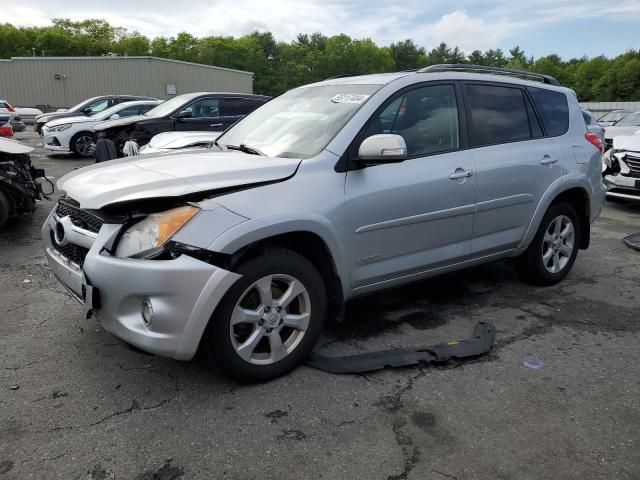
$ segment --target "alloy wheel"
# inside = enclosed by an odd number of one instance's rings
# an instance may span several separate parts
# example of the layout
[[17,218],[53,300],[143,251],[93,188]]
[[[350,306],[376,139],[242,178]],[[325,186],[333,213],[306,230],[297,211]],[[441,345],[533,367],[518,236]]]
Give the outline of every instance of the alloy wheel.
[[307,331],[311,314],[311,307],[309,293],[303,284],[296,278],[283,274],[272,274],[261,278],[255,282],[241,295],[232,312],[230,323],[230,333],[232,344],[237,354],[248,363],[259,365],[269,365],[280,361],[296,349]]
[[561,272],[569,262],[573,253],[575,246],[575,231],[573,223],[569,217],[565,215],[561,215],[552,220],[550,224],[545,231],[542,244],[542,258],[545,269],[549,272],[555,274]]
[[79,136],[76,141],[75,146],[77,152],[84,157],[92,156],[95,152],[95,142],[92,137],[87,135]]

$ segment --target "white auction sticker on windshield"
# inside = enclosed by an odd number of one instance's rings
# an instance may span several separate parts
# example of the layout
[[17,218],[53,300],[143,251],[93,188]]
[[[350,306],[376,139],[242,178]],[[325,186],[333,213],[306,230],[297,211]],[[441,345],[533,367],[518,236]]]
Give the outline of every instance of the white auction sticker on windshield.
[[363,103],[371,95],[361,94],[338,94],[331,98],[332,103],[358,104]]

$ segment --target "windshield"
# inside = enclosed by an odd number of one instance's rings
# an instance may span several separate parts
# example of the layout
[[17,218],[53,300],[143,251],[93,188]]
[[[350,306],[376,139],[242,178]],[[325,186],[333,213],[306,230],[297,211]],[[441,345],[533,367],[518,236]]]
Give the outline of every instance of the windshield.
[[640,112],[636,112],[636,113],[629,114],[616,123],[615,126],[640,126]]
[[235,146],[243,145],[257,150],[268,156],[296,158],[309,158],[319,153],[344,126],[353,115],[374,92],[379,89],[381,85],[331,85],[329,86],[305,87],[292,90],[260,107],[235,125],[218,139],[219,144]]
[[181,106],[194,98],[192,95],[181,95],[167,100],[156,107],[152,109],[145,113],[146,116],[155,117],[163,117],[171,113],[175,110]]
[[606,114],[602,117],[601,116],[600,121],[609,122],[615,122],[621,119],[627,115],[629,114],[629,112],[613,111]]

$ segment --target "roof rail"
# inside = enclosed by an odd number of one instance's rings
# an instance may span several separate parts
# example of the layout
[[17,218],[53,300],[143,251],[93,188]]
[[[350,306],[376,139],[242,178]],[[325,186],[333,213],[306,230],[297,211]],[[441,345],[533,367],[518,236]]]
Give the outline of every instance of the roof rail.
[[452,71],[462,71],[480,73],[485,73],[497,75],[509,76],[528,80],[532,80],[556,86],[561,86],[558,80],[551,76],[543,74],[532,72],[508,69],[504,68],[470,64],[439,64],[428,66],[417,71],[420,73],[428,73]]

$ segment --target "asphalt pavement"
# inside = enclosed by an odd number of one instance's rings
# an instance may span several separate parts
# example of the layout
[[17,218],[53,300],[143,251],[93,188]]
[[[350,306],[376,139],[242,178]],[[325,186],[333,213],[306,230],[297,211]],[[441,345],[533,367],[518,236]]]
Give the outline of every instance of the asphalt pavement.
[[[593,228],[591,248],[581,252],[569,277],[556,287],[537,288],[521,283],[508,263],[501,262],[446,275],[351,302],[344,322],[330,324],[318,347],[329,353],[362,352],[385,348],[429,344],[467,335],[479,319],[493,322],[497,329],[495,347],[489,354],[474,360],[433,367],[393,369],[366,375],[332,375],[304,366],[281,379],[255,386],[241,386],[208,369],[201,359],[186,363],[139,353],[103,330],[95,319],[85,320],[82,310],[51,275],[42,252],[39,229],[55,203],[43,201],[33,216],[11,222],[0,236],[0,479],[159,479],[434,479],[640,479],[640,253],[624,245],[622,237],[640,231],[640,207],[608,203]],[[39,147],[33,155],[35,164],[54,178],[90,162],[62,154],[48,156]],[[30,131],[16,136],[35,146],[38,138]]]

